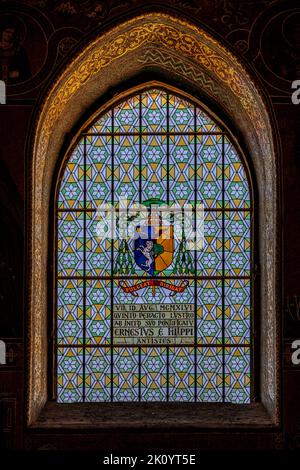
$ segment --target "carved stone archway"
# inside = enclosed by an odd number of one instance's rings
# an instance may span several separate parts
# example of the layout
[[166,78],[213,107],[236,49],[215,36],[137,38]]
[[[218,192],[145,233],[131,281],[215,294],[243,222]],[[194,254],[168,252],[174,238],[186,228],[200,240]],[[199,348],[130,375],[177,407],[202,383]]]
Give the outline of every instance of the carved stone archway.
[[277,291],[277,275],[279,267],[278,210],[279,179],[277,171],[271,124],[265,103],[248,73],[238,60],[216,40],[201,29],[169,15],[158,13],[151,13],[137,17],[109,30],[86,46],[82,52],[73,58],[49,91],[41,106],[33,141],[30,174],[30,204],[28,261],[29,271],[29,309],[28,342],[29,346],[28,413],[28,424],[33,424],[47,400],[47,278],[48,222],[51,186],[55,167],[65,136],[80,118],[110,87],[116,86],[153,65],[166,73],[175,75],[207,95],[223,109],[243,135],[256,175],[259,197],[259,237],[261,268],[261,317],[260,321],[261,335],[261,400],[274,424],[279,423],[279,331]]

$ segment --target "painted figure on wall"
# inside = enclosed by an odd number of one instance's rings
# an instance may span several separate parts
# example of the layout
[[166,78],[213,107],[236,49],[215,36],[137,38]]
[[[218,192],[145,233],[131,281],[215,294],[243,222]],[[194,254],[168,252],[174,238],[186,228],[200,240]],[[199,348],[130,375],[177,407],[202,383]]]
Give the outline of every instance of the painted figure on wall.
[[22,45],[24,41],[26,33],[26,29],[25,25],[21,19],[13,16],[5,16],[0,23],[0,79],[3,80],[10,85],[25,81],[31,77],[30,65],[27,53],[25,49]]

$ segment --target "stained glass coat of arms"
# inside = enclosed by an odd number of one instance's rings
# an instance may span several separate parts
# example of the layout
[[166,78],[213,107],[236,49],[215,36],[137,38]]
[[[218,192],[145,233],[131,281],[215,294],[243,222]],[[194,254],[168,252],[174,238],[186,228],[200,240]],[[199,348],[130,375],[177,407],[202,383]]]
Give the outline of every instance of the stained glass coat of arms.
[[[66,158],[61,170],[56,205],[56,261],[55,284],[56,327],[55,352],[57,401],[65,403],[76,402],[171,401],[249,403],[251,395],[252,342],[251,333],[252,208],[247,170],[228,133],[199,106],[188,99],[159,88],[152,88],[125,99],[100,116],[82,132],[77,144]],[[194,243],[200,226],[201,232],[200,242]]]

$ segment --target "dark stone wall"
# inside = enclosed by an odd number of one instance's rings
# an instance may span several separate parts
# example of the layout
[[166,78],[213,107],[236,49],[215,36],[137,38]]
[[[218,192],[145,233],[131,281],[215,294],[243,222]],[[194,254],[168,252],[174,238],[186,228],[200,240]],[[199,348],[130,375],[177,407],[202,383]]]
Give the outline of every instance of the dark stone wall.
[[[26,268],[25,264],[26,206],[26,171],[30,155],[26,146],[32,123],[31,118],[45,92],[71,55],[82,48],[89,39],[114,24],[146,11],[165,11],[198,24],[216,37],[246,63],[259,87],[265,91],[270,101],[279,131],[281,151],[279,166],[282,170],[281,178],[282,236],[282,265],[281,282],[283,303],[282,310],[282,354],[283,366],[282,389],[282,426],[276,434],[262,438],[262,434],[241,435],[235,442],[243,443],[242,447],[261,448],[262,442],[267,447],[300,449],[300,406],[298,401],[300,386],[300,368],[291,364],[291,342],[300,337],[300,322],[292,319],[286,309],[287,296],[300,295],[300,133],[300,107],[291,103],[291,82],[300,78],[300,3],[292,0],[242,0],[164,0],[155,2],[142,0],[102,0],[26,0],[19,2],[2,0],[0,4],[0,78],[7,82],[7,105],[0,105],[0,278],[0,339],[4,339],[8,346],[7,364],[0,367],[0,434],[3,449],[65,448],[72,436],[53,432],[50,436],[29,432],[24,425],[25,406],[24,402],[26,382],[25,372],[26,316]],[[95,447],[95,436],[85,434],[83,441],[85,448]],[[13,53],[7,56],[6,49],[7,41],[14,41]],[[12,37],[4,37],[2,32],[8,29],[12,30]],[[224,433],[224,445],[229,442]]]

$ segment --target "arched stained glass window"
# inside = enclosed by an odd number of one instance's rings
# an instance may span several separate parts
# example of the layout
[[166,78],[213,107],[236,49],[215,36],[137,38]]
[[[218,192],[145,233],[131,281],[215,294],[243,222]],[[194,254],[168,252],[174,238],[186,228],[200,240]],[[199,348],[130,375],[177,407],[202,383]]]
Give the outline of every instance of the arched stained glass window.
[[[55,387],[58,403],[78,402],[169,401],[250,403],[252,378],[251,297],[252,208],[247,170],[227,131],[197,104],[188,98],[161,88],[151,88],[143,90],[115,105],[87,126],[81,134],[75,147],[68,154],[61,168],[56,200],[56,248],[55,293],[56,298]],[[191,245],[198,232],[202,233],[199,244]]]

